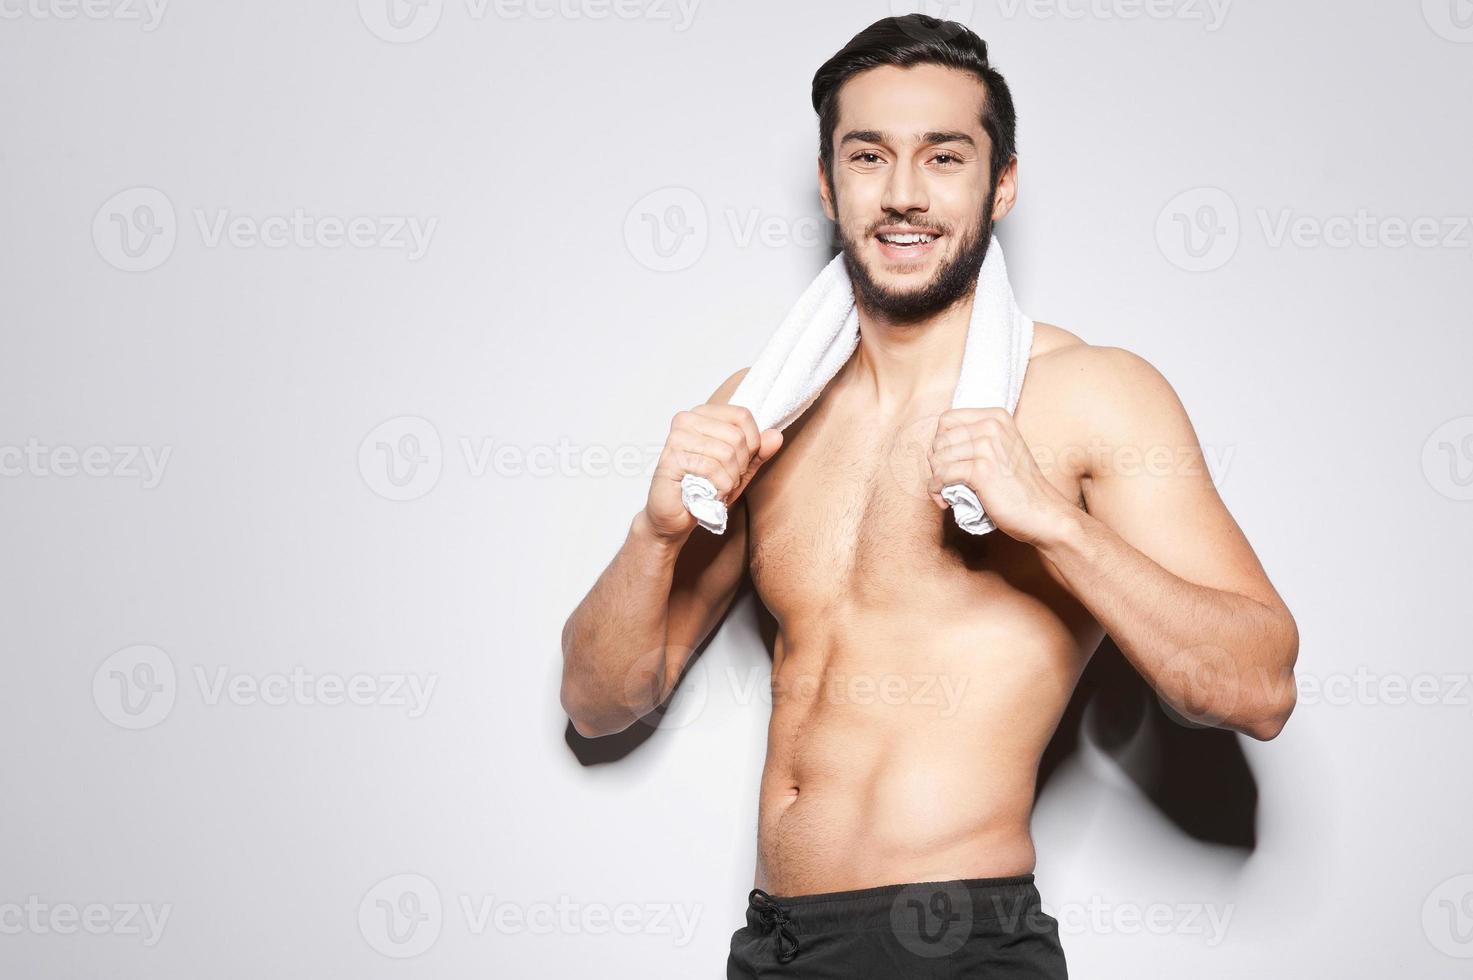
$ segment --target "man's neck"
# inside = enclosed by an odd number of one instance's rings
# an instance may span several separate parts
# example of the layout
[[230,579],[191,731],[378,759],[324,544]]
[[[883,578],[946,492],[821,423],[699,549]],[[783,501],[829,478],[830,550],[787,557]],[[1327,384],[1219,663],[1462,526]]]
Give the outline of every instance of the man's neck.
[[847,385],[856,393],[871,399],[880,415],[890,417],[914,402],[953,392],[960,374],[961,363],[971,316],[973,294],[969,294],[945,310],[925,320],[898,324],[859,305],[859,347],[843,372]]

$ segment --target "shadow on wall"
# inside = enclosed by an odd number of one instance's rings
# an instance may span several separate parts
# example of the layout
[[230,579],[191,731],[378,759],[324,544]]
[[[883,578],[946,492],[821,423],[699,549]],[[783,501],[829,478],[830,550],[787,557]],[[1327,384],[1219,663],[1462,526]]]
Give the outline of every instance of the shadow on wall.
[[[1078,753],[1082,736],[1109,756],[1166,818],[1186,834],[1200,841],[1252,850],[1256,842],[1257,785],[1234,731],[1194,726],[1170,716],[1157,697],[1107,635],[1091,659],[1040,762],[1036,796],[1066,760]],[[621,760],[652,735],[670,702],[621,733],[597,739],[584,739],[569,723],[564,734],[568,745],[582,764],[593,765]],[[757,601],[758,627],[770,656],[775,646],[776,622]],[[720,622],[687,664],[686,673],[699,659],[720,628]]]
[[1235,731],[1196,726],[1172,716],[1108,635],[1089,663],[1041,761],[1036,796],[1063,763],[1078,752],[1081,736],[1107,754],[1166,818],[1186,834],[1198,840],[1252,850],[1256,842],[1257,787]]

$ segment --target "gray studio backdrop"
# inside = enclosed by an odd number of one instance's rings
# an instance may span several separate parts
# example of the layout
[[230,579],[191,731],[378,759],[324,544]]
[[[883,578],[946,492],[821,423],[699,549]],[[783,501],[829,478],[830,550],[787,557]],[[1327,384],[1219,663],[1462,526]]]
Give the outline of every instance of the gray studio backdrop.
[[[814,181],[813,69],[866,23],[916,4],[707,0],[347,0],[298,4],[158,0],[0,0],[0,623],[0,975],[19,978],[717,976],[751,884],[767,661],[750,597],[727,620],[657,731],[621,756],[571,739],[557,701],[560,626],[624,536],[673,413],[698,402],[752,355],[829,253]],[[1013,85],[1021,116],[1021,206],[1000,228],[1022,308],[1097,343],[1133,349],[1164,371],[1191,412],[1223,493],[1302,627],[1300,707],[1276,742],[1240,742],[1260,798],[1252,852],[1186,834],[1087,738],[1048,785],[1035,817],[1039,885],[1078,977],[1464,977],[1473,963],[1468,579],[1473,540],[1471,104],[1473,13],[1466,0],[980,0],[933,7],[976,28]]]

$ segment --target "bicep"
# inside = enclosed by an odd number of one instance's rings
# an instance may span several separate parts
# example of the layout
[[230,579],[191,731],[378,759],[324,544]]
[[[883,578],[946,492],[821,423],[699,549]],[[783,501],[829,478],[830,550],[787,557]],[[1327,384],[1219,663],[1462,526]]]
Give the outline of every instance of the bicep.
[[1194,584],[1239,594],[1272,605],[1280,602],[1254,551],[1218,493],[1196,433],[1181,402],[1164,377],[1146,361],[1126,351],[1107,347],[1084,372],[1086,379],[1081,389],[1091,401],[1097,442],[1090,456],[1083,491],[1088,512],[1111,528],[1121,538],[1173,574]]

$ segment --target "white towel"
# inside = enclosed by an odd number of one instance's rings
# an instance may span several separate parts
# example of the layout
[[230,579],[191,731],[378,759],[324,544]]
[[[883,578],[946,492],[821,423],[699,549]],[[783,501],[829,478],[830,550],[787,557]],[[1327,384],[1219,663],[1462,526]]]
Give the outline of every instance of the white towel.
[[[760,431],[785,428],[802,415],[851,356],[859,342],[858,313],[843,256],[837,256],[819,273],[768,341],[729,401],[750,410]],[[1010,413],[1016,409],[1031,348],[1034,325],[1016,306],[1000,245],[993,236],[979,274],[953,407],[1003,407]],[[688,473],[682,479],[682,499],[687,510],[708,530],[719,535],[725,532],[728,511],[708,478]],[[951,507],[959,527],[978,536],[995,529],[972,488],[960,483],[944,487],[941,495]]]

